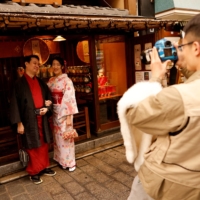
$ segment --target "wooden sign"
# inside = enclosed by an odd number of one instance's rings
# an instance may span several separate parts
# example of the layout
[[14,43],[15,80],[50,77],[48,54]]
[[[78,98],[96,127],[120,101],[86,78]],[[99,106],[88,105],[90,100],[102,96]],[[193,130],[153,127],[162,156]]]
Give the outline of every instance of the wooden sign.
[[87,40],[82,41],[78,42],[76,49],[77,53],[78,56],[81,61],[86,63],[90,63],[89,50],[89,45]]
[[142,70],[141,59],[140,54],[141,56],[141,45],[139,44],[135,45],[134,46],[134,56],[135,66],[135,70]]
[[[150,41],[149,43],[145,43],[145,50],[153,48],[152,47],[152,43]],[[146,64],[148,65],[145,65],[145,70],[151,70],[150,64]]]
[[62,0],[12,0],[13,2],[22,3],[27,3],[42,4],[51,4],[58,5],[62,5]]
[[137,82],[146,81],[150,80],[151,76],[151,71],[136,71],[135,74],[135,80],[136,84]]
[[31,38],[25,42],[23,49],[23,55],[26,56],[33,54],[38,56],[40,59],[40,63],[42,64],[46,63],[48,59],[50,54],[49,49],[47,45],[44,41],[40,39],[35,37],[36,38]]

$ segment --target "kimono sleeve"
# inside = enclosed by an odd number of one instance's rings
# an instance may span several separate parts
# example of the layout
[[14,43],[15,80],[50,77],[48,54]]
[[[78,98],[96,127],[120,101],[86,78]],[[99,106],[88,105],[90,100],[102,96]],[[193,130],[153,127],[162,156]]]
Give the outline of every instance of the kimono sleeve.
[[72,82],[71,79],[67,78],[66,78],[63,83],[63,96],[58,115],[58,119],[64,118],[68,115],[72,115],[78,113],[77,102],[76,103],[75,92],[74,87]]
[[[50,100],[52,103],[52,99],[50,90],[47,84],[45,82],[45,88],[46,96],[45,100]],[[47,116],[50,117],[52,115],[53,111],[53,105],[51,104],[50,106],[46,106],[48,109]]]

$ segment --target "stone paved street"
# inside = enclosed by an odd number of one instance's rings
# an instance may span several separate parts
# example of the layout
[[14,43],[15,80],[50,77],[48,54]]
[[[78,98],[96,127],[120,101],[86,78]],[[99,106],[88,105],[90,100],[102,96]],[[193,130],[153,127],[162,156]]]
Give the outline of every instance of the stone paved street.
[[44,182],[40,185],[36,185],[29,181],[28,177],[25,177],[6,184],[0,185],[0,200],[53,200],[99,200],[126,200],[130,192],[131,185],[134,178],[136,174],[132,165],[128,164],[125,157],[125,151],[123,146],[120,146],[77,160],[77,167],[76,171],[72,172],[65,171],[57,167],[52,168],[58,173],[55,177],[41,176]]

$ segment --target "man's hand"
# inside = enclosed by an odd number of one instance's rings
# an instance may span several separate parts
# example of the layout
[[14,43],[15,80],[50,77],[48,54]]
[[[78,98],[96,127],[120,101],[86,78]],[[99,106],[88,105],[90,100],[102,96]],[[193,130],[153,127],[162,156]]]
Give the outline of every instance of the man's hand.
[[22,123],[23,122],[19,122],[17,125],[17,133],[22,134],[24,134],[24,127]]
[[53,103],[49,100],[45,100],[45,106],[47,106],[47,107],[51,105]]
[[172,61],[168,60],[163,63],[162,63],[160,59],[156,48],[154,46],[153,49],[150,55],[151,55],[151,65],[152,77],[156,78],[163,79],[163,78],[165,75],[167,69],[167,65],[170,64],[168,63]]
[[48,110],[47,108],[41,108],[40,111],[40,115],[45,115]]

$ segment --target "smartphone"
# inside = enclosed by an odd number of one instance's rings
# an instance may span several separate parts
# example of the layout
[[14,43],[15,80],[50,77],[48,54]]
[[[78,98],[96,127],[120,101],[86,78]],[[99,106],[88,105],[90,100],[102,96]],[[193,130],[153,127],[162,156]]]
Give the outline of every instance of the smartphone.
[[36,115],[40,115],[40,109],[36,109],[35,112]]

